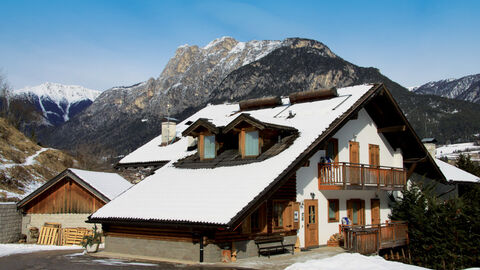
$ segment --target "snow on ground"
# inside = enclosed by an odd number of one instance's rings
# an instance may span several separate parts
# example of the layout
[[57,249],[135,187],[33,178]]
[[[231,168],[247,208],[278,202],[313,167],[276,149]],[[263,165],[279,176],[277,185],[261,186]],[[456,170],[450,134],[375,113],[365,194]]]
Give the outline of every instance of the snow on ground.
[[61,246],[47,245],[25,244],[0,244],[0,257],[2,257],[11,255],[16,254],[31,253],[40,251],[53,250],[67,250],[82,249],[82,247],[80,246]]
[[285,270],[315,270],[319,269],[326,270],[335,270],[339,269],[344,270],[399,270],[415,270],[428,269],[421,267],[415,266],[398,262],[388,261],[379,256],[366,256],[355,253],[344,253],[331,257],[327,258],[296,263],[286,268]]
[[[456,159],[457,159],[460,154],[460,153],[474,155],[479,153],[480,151],[480,146],[472,142],[467,143],[451,144],[437,147],[436,152],[436,157],[439,158],[444,157],[446,156],[449,160]],[[476,161],[479,160],[474,157],[471,159]]]

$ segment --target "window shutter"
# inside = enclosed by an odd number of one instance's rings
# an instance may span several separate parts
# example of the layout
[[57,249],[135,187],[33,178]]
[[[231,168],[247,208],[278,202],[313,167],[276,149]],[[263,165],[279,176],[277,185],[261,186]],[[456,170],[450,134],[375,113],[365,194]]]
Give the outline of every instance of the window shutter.
[[292,217],[293,229],[299,230],[298,229],[301,227],[299,226],[300,220],[300,213],[299,209],[300,207],[300,203],[298,202],[294,202],[293,205]]

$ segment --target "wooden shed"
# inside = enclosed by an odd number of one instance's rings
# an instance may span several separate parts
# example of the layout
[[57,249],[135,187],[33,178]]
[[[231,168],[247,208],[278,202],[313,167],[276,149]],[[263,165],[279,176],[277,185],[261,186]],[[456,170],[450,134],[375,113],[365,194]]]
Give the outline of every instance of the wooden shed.
[[85,227],[89,228],[93,225],[85,223],[89,215],[93,213],[108,202],[132,186],[132,184],[119,175],[114,173],[97,172],[74,169],[67,169],[44,184],[27,196],[17,204],[18,209],[22,212],[23,216],[22,223],[22,233],[26,235],[30,241],[29,229],[34,227],[41,228],[45,222],[59,223],[64,227]]

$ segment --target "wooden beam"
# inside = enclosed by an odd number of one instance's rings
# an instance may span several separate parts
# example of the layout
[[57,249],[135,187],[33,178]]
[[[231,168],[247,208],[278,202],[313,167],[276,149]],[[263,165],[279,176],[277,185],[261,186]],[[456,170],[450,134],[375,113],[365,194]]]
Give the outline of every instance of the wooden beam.
[[401,125],[397,126],[393,126],[389,127],[378,128],[377,132],[380,133],[400,132],[402,132],[406,131],[406,125]]
[[407,173],[407,177],[406,175],[407,181],[413,173],[413,172],[415,169],[418,163],[413,163],[409,169]]
[[428,160],[426,155],[425,157],[419,158],[413,158],[405,159],[404,158],[403,163],[413,163],[415,164],[421,162],[426,162]]

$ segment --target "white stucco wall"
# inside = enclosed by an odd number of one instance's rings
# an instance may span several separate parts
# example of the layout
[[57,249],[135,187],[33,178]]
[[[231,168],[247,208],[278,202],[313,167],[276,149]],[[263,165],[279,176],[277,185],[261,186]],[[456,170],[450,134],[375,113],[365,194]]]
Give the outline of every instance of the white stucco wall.
[[[321,157],[325,156],[325,150],[318,151],[311,159],[309,167],[303,167],[298,170],[296,175],[297,179],[297,201],[303,203],[305,199],[311,199],[311,193],[314,193],[314,198],[318,200],[318,219],[319,245],[326,245],[327,241],[332,234],[339,232],[339,225],[341,222],[341,218],[347,216],[347,200],[352,199],[360,199],[365,201],[365,220],[366,224],[371,224],[371,199],[380,199],[380,219],[382,223],[388,220],[388,216],[391,212],[388,205],[388,195],[387,191],[379,190],[319,190],[318,185],[318,163]],[[352,140],[359,142],[360,162],[365,164],[369,164],[368,144],[374,144],[379,145],[380,157],[380,165],[384,166],[399,167],[403,167],[403,158],[400,150],[394,150],[383,136],[377,132],[377,127],[366,111],[362,109],[358,115],[358,119],[350,121],[336,133],[333,137],[338,139],[339,155],[339,162],[349,162],[349,154],[348,143]],[[328,223],[328,199],[339,199],[339,222]],[[301,203],[300,212],[301,221],[298,236],[300,240],[301,247],[305,247],[305,223],[304,221],[306,214]]]
[[380,159],[380,166],[403,167],[403,161],[400,149],[393,149],[382,134],[378,134],[376,125],[365,110],[363,109],[358,112],[358,119],[354,120],[351,120],[338,131],[333,137],[338,139],[339,162],[349,162],[349,148],[348,150],[349,141],[354,141],[359,142],[360,163],[367,164],[369,163],[369,144],[379,145]]

